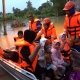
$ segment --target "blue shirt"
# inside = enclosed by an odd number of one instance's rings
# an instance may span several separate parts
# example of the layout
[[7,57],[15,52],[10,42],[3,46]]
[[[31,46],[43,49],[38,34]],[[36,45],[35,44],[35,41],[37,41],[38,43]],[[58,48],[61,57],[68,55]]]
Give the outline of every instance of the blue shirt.
[[36,25],[39,32],[41,29],[41,27],[42,25],[40,21],[37,21]]

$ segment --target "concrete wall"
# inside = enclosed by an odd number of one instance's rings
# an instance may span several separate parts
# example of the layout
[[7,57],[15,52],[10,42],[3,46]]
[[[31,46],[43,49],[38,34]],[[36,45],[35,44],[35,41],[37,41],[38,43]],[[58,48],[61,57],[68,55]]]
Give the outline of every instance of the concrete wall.
[[76,9],[78,11],[80,11],[80,0],[74,0]]

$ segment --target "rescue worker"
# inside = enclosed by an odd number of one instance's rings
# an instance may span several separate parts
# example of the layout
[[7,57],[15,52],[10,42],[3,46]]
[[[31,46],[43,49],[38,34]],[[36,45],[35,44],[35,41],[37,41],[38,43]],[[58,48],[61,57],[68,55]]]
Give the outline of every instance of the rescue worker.
[[19,61],[18,62],[20,65],[19,66],[31,72],[35,72],[35,70],[38,58],[37,55],[37,53],[40,47],[39,44],[37,47],[36,44],[33,42],[36,36],[36,33],[33,31],[29,30],[25,30],[24,33],[24,39],[16,41],[15,45],[18,46],[19,46],[18,52],[19,56]]
[[65,5],[63,10],[65,10],[66,14],[64,24],[64,31],[67,35],[67,37],[71,39],[73,46],[72,44],[72,48],[73,48],[79,51],[80,53],[80,12],[75,12],[75,6],[73,2],[72,1],[68,1]]
[[42,37],[44,37],[50,40],[51,42],[55,40],[53,39],[56,39],[57,38],[56,33],[56,31],[54,25],[49,18],[45,18],[43,21],[42,28],[38,33],[36,39],[42,35]]
[[[30,14],[29,17],[29,21],[30,19],[29,24],[29,29],[33,31],[37,34],[41,29],[42,25],[40,20],[38,18],[34,18],[33,14]],[[37,43],[38,41],[39,43],[40,37],[34,41]]]
[[35,18],[34,18],[33,14],[30,14],[29,17],[29,21],[30,19],[29,24],[29,29],[37,33],[39,32],[37,31],[40,31],[42,25],[41,24],[40,20]]

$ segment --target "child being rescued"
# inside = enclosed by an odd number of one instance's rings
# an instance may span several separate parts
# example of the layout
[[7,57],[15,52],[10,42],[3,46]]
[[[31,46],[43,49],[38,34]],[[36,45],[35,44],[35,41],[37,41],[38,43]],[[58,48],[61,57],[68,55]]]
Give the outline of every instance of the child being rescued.
[[38,60],[37,69],[37,73],[36,73],[38,78],[41,80],[44,80],[45,72],[46,70],[45,65],[46,63],[44,55],[44,46],[47,39],[45,38],[41,38],[40,41],[41,48],[39,49],[38,56]]
[[[42,50],[43,53],[41,53],[38,55],[43,54],[42,58],[43,56],[45,58],[44,61],[44,65],[46,69],[45,74],[46,72],[45,76],[45,80],[49,80],[55,78],[53,77],[54,75],[56,79],[60,79],[61,78],[57,75],[60,75],[61,77],[61,75],[58,70],[56,66],[55,64],[54,66],[54,63],[51,58],[51,56],[50,45],[51,45],[49,40],[45,38],[42,38],[40,41],[40,43]],[[43,62],[42,61],[42,63],[43,63]]]
[[[21,31],[20,29],[17,34],[17,37],[14,37],[14,42],[15,42],[20,39],[24,38],[23,33],[22,29]],[[17,45],[16,47],[17,51],[19,47]]]
[[18,39],[24,38],[23,37],[23,31],[21,30],[19,30],[17,34],[19,36],[15,37],[14,38],[15,43]]
[[61,44],[59,40],[54,40],[52,44],[51,52],[52,52],[51,56],[52,60],[57,67],[61,69],[61,72],[63,75],[66,69],[67,63],[65,62],[64,61],[62,57],[60,45]]

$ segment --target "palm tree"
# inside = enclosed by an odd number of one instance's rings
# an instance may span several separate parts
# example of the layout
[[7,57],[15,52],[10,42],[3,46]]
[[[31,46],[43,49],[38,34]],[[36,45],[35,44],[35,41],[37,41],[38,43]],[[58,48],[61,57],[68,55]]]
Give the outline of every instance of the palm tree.
[[4,35],[7,35],[6,28],[6,16],[5,5],[5,0],[2,0],[3,12],[3,18],[4,30]]
[[12,9],[14,13],[15,9],[15,8],[13,7]]
[[30,0],[29,1],[25,3],[27,3],[27,8],[29,11],[32,10],[32,2],[31,4]]

